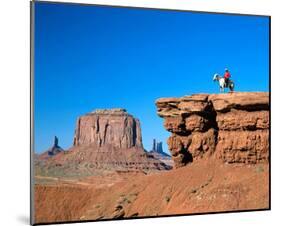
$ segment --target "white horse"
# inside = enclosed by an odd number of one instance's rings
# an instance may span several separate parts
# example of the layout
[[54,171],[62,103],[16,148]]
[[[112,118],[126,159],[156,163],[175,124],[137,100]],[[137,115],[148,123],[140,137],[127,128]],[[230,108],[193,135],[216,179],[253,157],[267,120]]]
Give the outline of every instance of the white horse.
[[229,88],[231,93],[232,92],[234,91],[234,85],[233,81],[229,80],[228,85],[226,85],[225,80],[225,79],[218,74],[216,74],[218,73],[214,74],[213,81],[217,81],[219,82],[220,92],[224,92],[224,88]]

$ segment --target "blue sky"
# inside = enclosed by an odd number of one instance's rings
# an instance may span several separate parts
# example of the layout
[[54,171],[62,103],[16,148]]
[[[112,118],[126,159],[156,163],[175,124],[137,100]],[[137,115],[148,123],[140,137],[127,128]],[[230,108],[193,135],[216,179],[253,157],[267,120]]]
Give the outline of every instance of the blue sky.
[[59,4],[52,4],[36,2],[35,9],[35,152],[43,152],[52,145],[54,134],[60,138],[60,146],[66,149],[72,145],[76,119],[80,116],[97,108],[125,108],[131,114],[140,119],[141,123],[144,148],[151,149],[153,137],[164,143],[164,151],[168,152],[166,143],[169,133],[163,128],[163,120],[156,115],[155,99],[162,97],[178,97],[195,93],[218,93],[218,85],[212,81],[213,74],[218,73],[222,74],[225,67],[229,68],[236,85],[236,91],[268,91],[269,83],[269,66],[268,62],[269,54],[269,21],[268,17],[245,16],[152,10]]

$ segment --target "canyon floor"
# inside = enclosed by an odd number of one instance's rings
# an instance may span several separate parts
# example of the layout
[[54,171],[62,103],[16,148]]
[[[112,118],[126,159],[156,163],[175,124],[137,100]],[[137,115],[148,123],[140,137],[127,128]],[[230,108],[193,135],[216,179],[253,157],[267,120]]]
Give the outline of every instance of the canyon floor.
[[265,209],[269,209],[269,164],[258,164],[246,165],[219,163],[214,159],[209,161],[200,160],[181,168],[156,173],[146,174],[139,172],[124,173],[120,172],[111,173],[106,176],[94,176],[77,179],[73,178],[69,179],[50,177],[36,177],[35,194],[35,209],[36,223],[68,221],[132,218],[154,216],[211,212]]

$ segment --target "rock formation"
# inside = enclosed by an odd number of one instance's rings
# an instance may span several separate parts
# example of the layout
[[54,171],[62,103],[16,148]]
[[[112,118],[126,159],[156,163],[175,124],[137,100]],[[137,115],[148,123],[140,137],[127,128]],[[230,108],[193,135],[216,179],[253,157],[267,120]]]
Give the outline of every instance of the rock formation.
[[243,92],[239,93],[219,94],[199,94],[177,98],[161,98],[156,101],[157,111],[158,115],[164,119],[164,126],[168,131],[172,133],[168,140],[168,145],[176,168],[183,166],[196,159],[213,157],[228,163],[264,163],[268,162],[269,152],[269,94],[266,92]]
[[139,120],[128,114],[125,109],[110,109],[108,110],[97,110],[85,115],[80,117],[77,121],[74,139],[74,146],[85,145],[92,145],[97,147],[108,146],[106,145],[112,146],[118,148],[128,148],[135,147],[142,148],[142,140],[141,133],[140,124]]
[[173,163],[171,159],[171,156],[164,152],[162,146],[162,142],[157,142],[156,139],[153,139],[153,141],[152,150],[148,152],[151,155],[156,159],[157,159],[163,162],[167,165],[169,166],[173,166]]
[[81,177],[107,173],[112,171],[133,172],[137,171],[139,172],[148,173],[152,171],[165,170],[171,169],[171,167],[147,152],[143,149],[140,124],[139,120],[129,114],[123,109],[111,109],[107,110],[97,110],[87,114],[78,118],[75,131],[73,147],[60,154],[56,154],[53,158],[47,158],[41,157],[40,160],[48,160],[36,164],[38,175],[56,176],[58,175],[75,177],[76,176]]
[[157,147],[156,139],[153,139],[153,144],[152,151],[156,151],[156,145]]
[[40,161],[44,160],[43,161],[53,157],[60,153],[64,152],[64,149],[59,146],[59,141],[57,136],[55,136],[54,139],[53,145],[46,151],[45,151],[41,154],[35,154],[34,157],[35,162],[42,160]]
[[162,142],[158,142],[156,147],[156,151],[160,153],[163,153]]
[[151,149],[150,153],[154,152],[162,155],[168,157],[170,157],[170,155],[169,155],[163,151],[162,142],[157,142],[156,139],[153,139],[153,143],[152,150]]
[[[206,94],[188,96],[181,98],[162,98],[157,101],[158,113],[163,118],[166,129],[172,133],[168,142],[176,168],[193,161],[189,166],[159,173],[159,170],[168,169],[167,165],[154,157],[161,152],[161,142],[153,141],[152,151],[146,152],[138,143],[132,134],[133,129],[124,125],[124,116],[116,117],[116,109],[112,117],[112,111],[100,111],[81,117],[76,130],[75,145],[67,151],[59,153],[35,165],[34,207],[35,211],[35,223],[39,224],[52,222],[121,219],[127,218],[222,212],[264,210],[270,208],[270,168],[268,163],[268,152],[269,112],[268,93],[235,93],[231,94],[210,95]],[[105,137],[108,135],[105,124],[113,126],[109,131],[118,131],[132,138],[123,140],[122,135],[116,134],[109,135],[118,143],[113,143]],[[97,122],[97,116],[103,115],[105,123]],[[82,130],[94,131],[89,137]],[[95,125],[102,125],[103,130],[96,129]],[[148,176],[144,174],[152,171],[158,172]],[[225,162],[243,164],[221,164]]]
[[64,151],[58,144],[58,138],[56,135],[54,138],[54,143],[52,147],[47,151],[49,156],[52,156],[57,154],[63,151]]

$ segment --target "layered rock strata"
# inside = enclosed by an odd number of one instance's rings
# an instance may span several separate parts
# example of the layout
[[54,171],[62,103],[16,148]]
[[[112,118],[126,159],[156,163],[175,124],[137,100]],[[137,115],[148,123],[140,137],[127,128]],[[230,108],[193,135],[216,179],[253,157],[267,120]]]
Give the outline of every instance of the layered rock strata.
[[219,94],[198,94],[176,98],[161,98],[156,101],[157,111],[158,115],[164,119],[164,126],[171,134],[167,142],[176,168],[183,166],[197,159],[213,157],[228,163],[255,163],[268,162],[269,152],[269,94],[266,92],[243,92],[239,93]]
[[137,147],[142,148],[142,141],[140,124],[139,120],[135,118],[131,115],[127,113],[125,109],[111,109],[107,110],[97,110],[87,114],[78,118],[76,125],[74,140],[74,146],[84,145],[88,145],[90,144],[97,147],[100,147],[108,145],[118,148],[126,148]]

